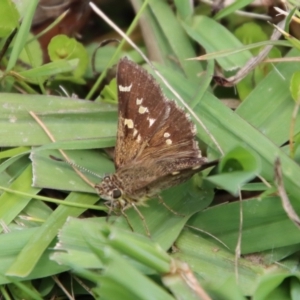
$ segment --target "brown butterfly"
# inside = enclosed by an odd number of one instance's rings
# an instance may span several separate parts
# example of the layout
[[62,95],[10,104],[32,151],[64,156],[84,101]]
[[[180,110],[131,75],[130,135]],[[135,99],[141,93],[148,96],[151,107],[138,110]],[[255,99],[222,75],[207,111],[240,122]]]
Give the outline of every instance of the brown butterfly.
[[117,139],[114,158],[116,173],[104,177],[103,181],[95,186],[97,191],[101,197],[109,202],[111,209],[118,208],[122,211],[128,207],[144,204],[147,199],[159,196],[161,191],[184,182],[198,171],[211,165],[201,153],[195,140],[196,129],[186,113],[172,101],[167,99],[162,92],[160,87],[153,77],[141,67],[125,57],[119,61],[117,72],[118,104],[118,122]]

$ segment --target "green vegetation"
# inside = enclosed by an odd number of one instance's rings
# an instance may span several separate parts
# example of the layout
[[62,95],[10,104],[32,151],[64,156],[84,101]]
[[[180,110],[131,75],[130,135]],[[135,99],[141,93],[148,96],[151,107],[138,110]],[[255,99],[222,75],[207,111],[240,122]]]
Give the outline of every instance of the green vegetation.
[[[122,27],[146,55],[156,62],[155,67],[179,96],[175,95],[148,65],[144,65],[159,81],[166,95],[182,106],[181,97],[189,108],[203,152],[211,160],[221,158],[218,167],[197,174],[187,182],[161,193],[164,202],[177,213],[173,213],[156,199],[149,200],[146,207],[138,207],[145,221],[131,208],[125,211],[129,223],[123,215],[112,214],[107,220],[107,208],[94,189],[81,179],[69,164],[54,160],[49,156],[62,157],[58,149],[64,150],[70,160],[91,172],[82,172],[93,183],[100,183],[96,176],[114,172],[113,160],[102,149],[114,147],[117,127],[117,94],[114,67],[120,57],[126,56],[140,64],[144,63],[141,54],[120,38],[114,29],[110,29],[92,12],[89,19],[99,21],[99,30],[88,30],[89,43],[85,42],[84,28],[82,41],[57,33],[46,48],[42,48],[35,35],[30,32],[38,0],[18,1],[17,7],[9,0],[2,0],[0,4],[0,47],[1,51],[0,92],[0,221],[0,293],[3,299],[86,299],[253,299],[300,299],[299,255],[300,247],[299,217],[300,211],[299,95],[299,38],[287,33],[293,16],[298,19],[300,13],[294,9],[287,17],[286,24],[278,24],[287,39],[270,40],[274,27],[266,21],[265,8],[249,6],[252,1],[237,1],[212,16],[211,7],[202,3],[194,7],[187,1],[140,0],[134,1],[137,11],[134,15],[129,3],[117,4],[113,1],[105,6],[111,19]],[[244,66],[249,66],[246,76],[233,87],[216,86],[212,79],[216,71],[221,69],[228,81]],[[261,53],[266,45],[274,45],[265,62],[258,62],[252,70],[247,62]],[[239,104],[233,109],[227,106],[228,98]],[[145,234],[144,221],[149,227],[151,238]],[[206,54],[200,60],[187,60]],[[130,19],[127,12],[131,12],[134,20]],[[241,15],[238,10],[251,14]],[[61,20],[57,18],[50,27]],[[17,25],[16,35],[11,36]]]

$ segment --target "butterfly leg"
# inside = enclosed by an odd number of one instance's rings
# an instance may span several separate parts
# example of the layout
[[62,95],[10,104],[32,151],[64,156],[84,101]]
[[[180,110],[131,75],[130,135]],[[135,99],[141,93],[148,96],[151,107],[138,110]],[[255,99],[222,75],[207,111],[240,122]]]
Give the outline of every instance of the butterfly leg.
[[160,203],[168,210],[174,214],[175,215],[181,216],[184,217],[186,216],[175,211],[170,207],[166,204],[161,196],[162,195],[157,195],[158,198]]
[[121,212],[121,213],[124,217],[126,220],[126,221],[132,232],[134,232],[134,229],[130,222],[130,221],[127,215],[124,211],[126,209],[122,209]]
[[122,207],[121,203],[118,202],[119,205],[114,205],[111,201],[107,201],[104,203],[108,208],[108,210],[106,218],[106,222],[108,222],[111,215],[114,210],[114,213],[117,208],[118,208],[121,214],[122,214],[131,230],[132,231],[134,232],[133,226],[132,226],[126,213],[124,212],[127,207],[125,206]]
[[129,204],[134,208],[137,213],[142,221],[144,228],[146,232],[147,236],[151,237],[150,231],[147,224],[145,219],[141,212],[138,210],[137,206],[133,203]]
[[106,222],[110,221],[109,220],[109,216],[110,217],[113,211],[113,206],[111,201],[107,201],[103,203],[105,204],[104,205],[108,208],[108,210],[106,218]]

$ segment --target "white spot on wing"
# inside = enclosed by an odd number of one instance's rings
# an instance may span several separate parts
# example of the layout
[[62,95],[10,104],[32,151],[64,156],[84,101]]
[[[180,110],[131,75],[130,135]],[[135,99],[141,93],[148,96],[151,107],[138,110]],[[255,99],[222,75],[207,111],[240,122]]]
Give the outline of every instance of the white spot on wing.
[[171,145],[172,144],[172,140],[171,139],[167,139],[166,142],[167,145]]
[[192,168],[192,170],[196,170],[200,168],[202,166],[198,165],[200,166],[196,166]]
[[165,138],[169,138],[170,137],[170,133],[166,132],[165,131],[164,136]]
[[187,112],[185,115],[188,120],[192,119],[191,118],[189,114]]
[[144,114],[144,113],[148,112],[148,108],[143,106],[140,106],[138,111],[140,114]]
[[127,125],[128,128],[130,129],[134,128],[134,124],[132,120],[130,119],[125,119],[124,122],[125,127]]
[[130,92],[132,87],[132,83],[131,82],[130,86],[125,86],[119,85],[119,91],[124,92]]
[[179,171],[176,171],[171,173],[172,175],[176,175],[180,173]]
[[133,135],[134,138],[137,134],[138,132],[138,130],[134,128]]
[[154,123],[156,120],[157,119],[149,118],[148,116],[147,120],[149,121],[149,127],[151,127]]
[[196,126],[194,124],[191,129],[192,132],[195,136],[197,132]]
[[138,97],[136,100],[136,104],[139,105],[141,105],[143,100],[143,98],[139,99]]

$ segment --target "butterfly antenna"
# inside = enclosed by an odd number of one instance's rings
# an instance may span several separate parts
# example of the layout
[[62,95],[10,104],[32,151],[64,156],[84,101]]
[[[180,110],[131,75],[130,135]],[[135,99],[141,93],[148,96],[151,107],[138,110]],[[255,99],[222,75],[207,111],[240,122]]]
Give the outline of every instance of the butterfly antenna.
[[71,166],[81,170],[81,171],[91,174],[96,177],[102,179],[103,179],[104,176],[102,176],[86,168],[75,163],[71,161],[69,161],[56,157],[52,155],[49,155],[50,158],[56,161],[63,162],[69,164]]
[[158,195],[159,203],[160,203],[168,210],[175,215],[181,216],[184,217],[186,216],[175,211],[170,207],[166,204],[161,196],[162,195]]

